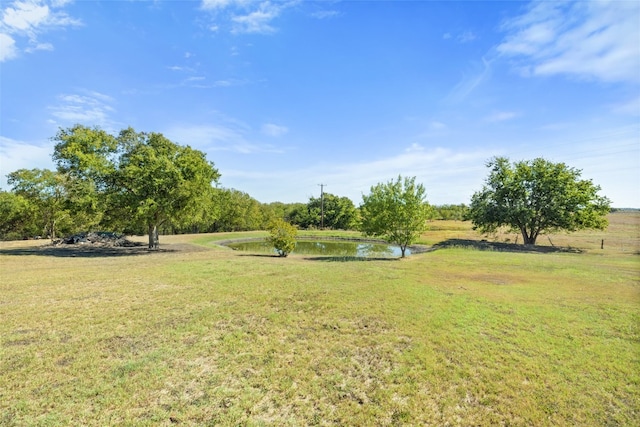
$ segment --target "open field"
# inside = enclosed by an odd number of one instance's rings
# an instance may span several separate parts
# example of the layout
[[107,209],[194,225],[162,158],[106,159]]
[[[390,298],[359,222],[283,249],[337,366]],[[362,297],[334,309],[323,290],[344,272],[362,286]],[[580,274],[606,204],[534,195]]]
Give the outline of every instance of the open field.
[[[161,252],[139,251],[121,256],[96,252],[58,252],[39,249],[43,242],[1,242],[0,250],[0,426],[47,425],[165,425],[291,425],[412,425],[637,426],[640,412],[640,212],[612,214],[609,230],[539,238],[546,251],[523,252],[510,245],[488,246],[464,222],[434,222],[421,241],[430,245],[448,241],[437,250],[400,260],[356,261],[298,255],[282,258],[239,253],[214,244],[228,238],[261,236],[265,233],[161,236]],[[516,235],[499,235],[494,240],[514,243]]]

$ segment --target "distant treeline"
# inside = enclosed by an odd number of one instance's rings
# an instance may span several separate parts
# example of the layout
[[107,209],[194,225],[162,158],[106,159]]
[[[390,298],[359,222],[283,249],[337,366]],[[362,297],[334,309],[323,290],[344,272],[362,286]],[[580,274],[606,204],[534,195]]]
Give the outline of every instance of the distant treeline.
[[640,211],[640,209],[638,208],[611,208],[611,212],[636,212]]
[[[349,198],[326,193],[322,198],[311,197],[307,203],[261,203],[246,193],[235,189],[216,188],[212,193],[205,214],[193,218],[189,221],[174,222],[168,221],[160,226],[160,234],[173,234],[265,230],[274,219],[283,219],[301,229],[327,229],[358,230],[360,218],[359,210]],[[109,212],[97,212],[101,204],[81,199],[71,191],[58,191],[54,200],[48,200],[48,192],[0,191],[0,240],[19,240],[37,237],[46,238],[51,237],[50,227],[52,215],[56,217],[56,236],[63,236],[86,231],[103,231],[106,225],[97,219],[109,217]],[[435,220],[463,220],[467,209],[466,204],[433,206],[431,218]],[[146,224],[122,219],[117,224],[116,231],[131,235],[144,235],[147,231]],[[87,202],[94,210],[87,209]]]
[[464,204],[459,204],[455,205],[449,204],[447,205],[433,206],[433,219],[440,220],[453,220],[464,221],[466,217],[468,210],[468,206]]

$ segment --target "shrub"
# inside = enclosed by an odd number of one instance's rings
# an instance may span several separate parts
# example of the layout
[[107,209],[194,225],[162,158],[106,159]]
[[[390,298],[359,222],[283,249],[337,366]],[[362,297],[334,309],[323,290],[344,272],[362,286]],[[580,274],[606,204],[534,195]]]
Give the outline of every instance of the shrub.
[[276,250],[281,257],[285,257],[294,250],[296,244],[297,228],[282,219],[277,219],[270,224],[269,229],[270,234],[266,239]]

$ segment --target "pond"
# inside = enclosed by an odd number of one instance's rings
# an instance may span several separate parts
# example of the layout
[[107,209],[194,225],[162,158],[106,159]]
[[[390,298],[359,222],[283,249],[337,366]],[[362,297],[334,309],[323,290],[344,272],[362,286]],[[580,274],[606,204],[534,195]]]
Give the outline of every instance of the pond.
[[[357,241],[345,241],[341,240],[333,241],[298,240],[293,254],[318,255],[345,257],[378,258],[397,258],[401,256],[401,251],[399,246],[382,243],[377,243]],[[257,253],[276,254],[275,250],[270,244],[263,240],[253,240],[224,244],[232,249]],[[411,249],[407,248],[405,254],[410,255]]]

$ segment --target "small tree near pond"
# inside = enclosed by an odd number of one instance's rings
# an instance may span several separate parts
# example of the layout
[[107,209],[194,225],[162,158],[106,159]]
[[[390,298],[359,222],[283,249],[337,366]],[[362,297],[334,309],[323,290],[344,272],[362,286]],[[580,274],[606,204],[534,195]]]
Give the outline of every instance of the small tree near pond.
[[281,257],[287,257],[289,253],[295,249],[296,244],[297,228],[282,219],[276,219],[270,225],[269,230],[270,234],[266,239],[276,250]]
[[415,242],[426,229],[428,219],[432,210],[426,199],[426,192],[423,184],[415,184],[415,177],[404,179],[399,175],[396,181],[391,181],[385,184],[380,183],[372,187],[369,195],[363,195],[363,202],[360,207],[362,219],[361,229],[365,235],[381,237],[389,243],[398,245],[401,250],[402,257],[404,257],[407,246]]

